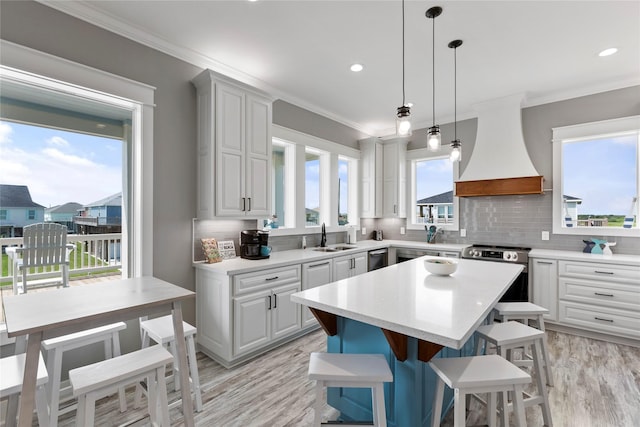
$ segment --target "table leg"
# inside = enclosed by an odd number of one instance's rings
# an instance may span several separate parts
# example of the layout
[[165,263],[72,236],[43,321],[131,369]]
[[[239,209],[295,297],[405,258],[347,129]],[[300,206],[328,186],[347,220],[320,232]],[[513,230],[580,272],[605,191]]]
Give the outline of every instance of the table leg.
[[42,336],[42,332],[37,332],[29,335],[25,360],[25,365],[22,390],[20,399],[18,425],[21,427],[30,427],[32,423],[35,398],[36,381]]
[[189,371],[187,363],[187,358],[181,306],[180,300],[173,303],[173,321],[177,354],[178,360],[180,379],[182,385],[181,389],[184,423],[187,427],[194,427],[194,422],[193,405],[191,395],[191,389],[189,379]]

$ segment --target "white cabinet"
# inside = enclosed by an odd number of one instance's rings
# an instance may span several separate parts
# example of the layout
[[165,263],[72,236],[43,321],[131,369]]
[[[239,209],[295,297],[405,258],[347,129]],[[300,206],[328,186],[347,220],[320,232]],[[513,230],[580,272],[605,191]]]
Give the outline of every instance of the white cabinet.
[[393,218],[406,218],[406,157],[407,141],[389,141],[384,143],[377,139],[360,140],[361,160],[361,173],[360,177],[361,185],[361,218],[378,218],[382,217]]
[[360,141],[360,177],[361,187],[360,191],[361,211],[361,218],[378,218],[382,216],[382,206],[383,200],[382,193],[383,187],[382,182],[383,160],[383,149],[382,144],[378,138],[372,138]]
[[386,218],[406,218],[406,157],[407,141],[395,141],[383,144],[383,202],[382,215]]
[[639,339],[640,335],[640,266],[560,260],[558,264],[559,276],[559,321],[564,324],[605,333]]
[[267,270],[259,273],[249,273],[238,275],[233,279],[234,287],[233,310],[234,314],[233,353],[234,357],[242,355],[261,348],[273,341],[287,336],[300,330],[301,324],[300,305],[290,301],[290,295],[301,290],[300,271],[300,266],[293,266]]
[[258,218],[270,216],[271,186],[271,175],[270,171],[271,149],[272,100],[267,95],[253,88],[206,69],[192,81],[197,89],[198,107],[198,218],[204,219],[218,217],[245,217]]
[[333,258],[333,280],[335,281],[340,280],[358,275],[367,272],[367,252],[362,252]]
[[[333,264],[332,258],[319,261],[302,264],[302,290],[310,289],[319,286],[332,282]],[[318,324],[315,318],[307,307],[302,307],[302,328]]]
[[550,314],[544,315],[545,320],[558,321],[558,272],[557,261],[553,259],[532,259],[530,263],[530,280],[532,291],[533,303],[548,309]]

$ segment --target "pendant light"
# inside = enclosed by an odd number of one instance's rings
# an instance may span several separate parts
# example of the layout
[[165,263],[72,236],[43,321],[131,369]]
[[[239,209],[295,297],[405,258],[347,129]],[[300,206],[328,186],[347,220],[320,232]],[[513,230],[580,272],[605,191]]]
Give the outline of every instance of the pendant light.
[[463,44],[463,41],[458,39],[459,40],[454,40],[449,43],[447,47],[454,49],[454,140],[450,143],[451,150],[450,155],[450,159],[452,162],[461,160],[461,143],[457,136],[457,48]]
[[428,19],[433,19],[432,42],[432,91],[433,98],[432,102],[433,122],[432,127],[428,128],[427,135],[427,144],[430,151],[439,151],[441,144],[441,135],[439,126],[435,122],[435,18],[439,16],[442,12],[442,7],[436,6],[428,9],[425,14]]
[[399,136],[411,136],[410,108],[405,99],[405,28],[405,2],[402,0],[402,106],[397,108],[396,133]]

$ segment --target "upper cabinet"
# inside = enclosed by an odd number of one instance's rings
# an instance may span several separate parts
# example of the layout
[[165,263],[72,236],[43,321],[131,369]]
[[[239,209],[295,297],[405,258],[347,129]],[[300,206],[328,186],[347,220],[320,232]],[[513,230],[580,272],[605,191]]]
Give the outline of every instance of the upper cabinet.
[[361,159],[361,218],[406,218],[406,157],[407,141],[391,141],[383,142],[378,139],[369,139],[360,141]]
[[271,176],[270,172],[271,150],[272,100],[268,95],[253,88],[207,69],[192,81],[197,88],[198,110],[198,202],[197,213],[199,219],[209,219],[217,217],[263,218],[271,215]]

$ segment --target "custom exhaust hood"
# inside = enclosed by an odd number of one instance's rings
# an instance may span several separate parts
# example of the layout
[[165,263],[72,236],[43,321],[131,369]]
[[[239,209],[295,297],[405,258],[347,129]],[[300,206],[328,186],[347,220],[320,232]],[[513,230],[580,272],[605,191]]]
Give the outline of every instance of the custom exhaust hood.
[[459,181],[455,181],[455,196],[464,197],[500,195],[543,194],[543,176],[539,175],[529,157],[522,133],[521,108],[524,94],[517,94],[477,104],[473,107],[478,111],[478,123],[477,134],[474,148],[466,168]]

